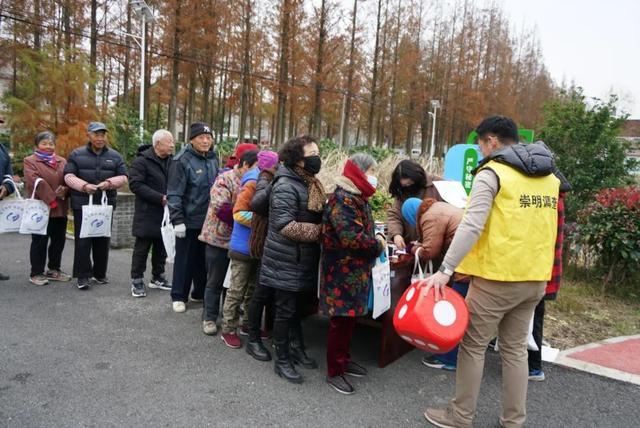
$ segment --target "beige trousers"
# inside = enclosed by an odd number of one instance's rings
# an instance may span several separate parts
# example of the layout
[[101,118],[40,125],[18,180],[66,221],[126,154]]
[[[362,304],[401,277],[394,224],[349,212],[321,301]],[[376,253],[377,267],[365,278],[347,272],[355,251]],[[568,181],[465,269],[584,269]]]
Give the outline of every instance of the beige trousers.
[[502,401],[503,405],[501,421],[506,428],[523,427],[526,417],[526,399],[528,379],[527,346],[528,327],[533,315],[534,309],[544,295],[546,282],[499,282],[473,277],[466,299],[470,315],[469,327],[459,347],[456,377],[456,393],[451,403],[455,419],[464,425],[470,426],[474,417],[483,374],[485,354],[488,345],[497,332],[502,363]]

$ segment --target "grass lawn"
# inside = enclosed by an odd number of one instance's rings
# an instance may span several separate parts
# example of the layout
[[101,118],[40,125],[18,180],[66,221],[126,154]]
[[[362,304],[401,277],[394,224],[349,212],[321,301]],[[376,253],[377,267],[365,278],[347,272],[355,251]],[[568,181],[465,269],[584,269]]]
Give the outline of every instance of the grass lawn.
[[604,295],[592,284],[583,281],[566,279],[561,286],[557,301],[547,301],[544,329],[544,338],[555,347],[565,349],[613,337],[640,334],[640,302]]

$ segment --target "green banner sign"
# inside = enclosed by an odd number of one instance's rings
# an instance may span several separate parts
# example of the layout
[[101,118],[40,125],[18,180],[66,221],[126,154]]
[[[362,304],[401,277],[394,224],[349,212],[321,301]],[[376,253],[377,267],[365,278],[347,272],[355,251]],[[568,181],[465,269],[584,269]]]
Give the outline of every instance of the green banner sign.
[[478,153],[474,146],[473,148],[468,149],[464,152],[462,178],[463,176],[462,184],[468,196],[470,194],[473,181],[473,176],[471,172],[478,164]]

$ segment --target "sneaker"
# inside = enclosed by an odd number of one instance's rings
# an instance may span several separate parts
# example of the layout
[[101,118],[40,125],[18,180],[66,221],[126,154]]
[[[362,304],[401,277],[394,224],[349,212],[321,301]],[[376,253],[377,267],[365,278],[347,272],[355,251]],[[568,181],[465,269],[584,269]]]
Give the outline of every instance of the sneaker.
[[235,349],[241,348],[242,346],[242,342],[236,333],[223,333],[221,336],[223,342],[229,347]]
[[39,275],[35,275],[30,277],[29,281],[33,284],[40,286],[43,286],[49,284],[47,277],[41,274]]
[[203,298],[197,298],[192,295],[190,295],[189,300],[192,302],[200,303],[203,302]]
[[345,374],[354,377],[363,377],[367,375],[368,373],[366,369],[358,364],[350,360],[347,364],[345,371]]
[[67,282],[71,280],[71,276],[68,274],[60,270],[50,270],[45,273],[48,280],[54,281]]
[[2,281],[6,281],[10,279],[10,276],[7,275],[1,272],[0,273],[0,280]]
[[144,283],[142,279],[133,279],[131,285],[131,292],[132,296],[138,298],[147,296],[146,295],[146,293]]
[[457,370],[457,366],[456,365],[444,364],[442,368],[442,370],[454,372]]
[[239,335],[242,336],[249,336],[249,330],[248,326],[244,325],[242,325],[239,330]]
[[434,356],[427,356],[429,357],[424,357],[422,360],[422,364],[428,367],[436,369],[441,369],[446,365],[440,361]]
[[80,289],[89,289],[91,284],[90,280],[87,278],[78,278],[77,283],[77,288]]
[[107,277],[99,278],[94,277],[90,279],[92,280],[91,281],[96,284],[108,284],[109,282],[108,278]]
[[342,394],[351,395],[355,393],[355,390],[351,384],[346,380],[344,376],[340,375],[332,377],[327,376],[326,381],[334,390]]
[[148,285],[151,289],[169,290],[173,289],[170,283],[163,277],[158,277],[160,278],[155,278],[150,281]]
[[530,370],[529,373],[528,380],[533,381],[541,382],[545,380],[545,373],[541,370]]
[[184,302],[180,301],[174,301],[172,304],[173,310],[174,312],[179,313],[184,313],[186,310],[186,306]]
[[203,333],[207,335],[215,335],[217,332],[217,326],[215,322],[213,321],[203,321]]
[[472,424],[466,424],[458,422],[454,418],[452,409],[449,407],[445,408],[429,408],[424,412],[424,416],[428,422],[435,426],[442,428],[471,428]]

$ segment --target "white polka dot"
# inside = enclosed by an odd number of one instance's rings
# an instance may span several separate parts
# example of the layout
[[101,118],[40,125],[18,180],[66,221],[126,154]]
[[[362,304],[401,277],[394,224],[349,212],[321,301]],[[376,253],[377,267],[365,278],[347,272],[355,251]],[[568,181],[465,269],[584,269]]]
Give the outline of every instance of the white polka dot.
[[428,347],[436,351],[438,351],[440,348],[438,346],[431,343],[430,344],[429,342]]
[[415,287],[411,287],[409,291],[406,296],[406,301],[409,302],[413,297],[415,293]]
[[426,346],[426,343],[424,341],[417,339],[415,339],[415,343],[420,346]]
[[441,325],[446,327],[452,325],[455,321],[457,317],[456,311],[453,305],[449,301],[441,300],[435,304],[433,310],[433,314],[436,321]]
[[406,304],[401,307],[401,308],[398,315],[398,319],[402,319],[405,315],[408,310],[408,305]]
[[402,334],[401,338],[410,343],[414,342],[413,341],[410,337],[403,335]]

